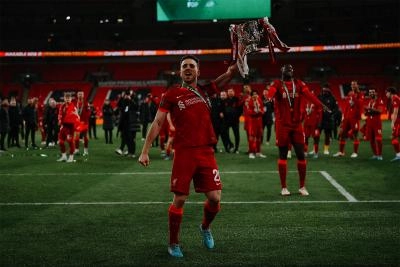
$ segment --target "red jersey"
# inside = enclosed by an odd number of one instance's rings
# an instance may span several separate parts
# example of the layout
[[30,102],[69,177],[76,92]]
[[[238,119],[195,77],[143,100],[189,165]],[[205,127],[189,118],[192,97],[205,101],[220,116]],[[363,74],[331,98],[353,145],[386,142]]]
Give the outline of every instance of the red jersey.
[[90,108],[88,104],[84,101],[79,101],[79,99],[76,103],[76,106],[78,114],[80,117],[80,121],[86,124],[90,123],[89,122],[90,114]]
[[295,79],[296,80],[290,81],[275,80],[272,84],[268,93],[267,98],[274,98],[274,110],[275,114],[276,122],[284,126],[295,127],[302,123],[304,116],[304,102],[306,99],[310,101],[319,108],[323,108],[321,103],[316,96],[311,93],[306,85],[303,81]]
[[318,107],[315,106],[315,104],[308,102],[305,107],[305,113],[304,126],[317,126],[321,123],[322,117],[322,109]]
[[393,111],[396,107],[398,109],[397,118],[395,118],[395,123],[400,123],[400,97],[397,95],[392,95],[391,101],[392,105],[392,109]]
[[351,91],[345,99],[344,101],[343,118],[347,120],[355,120],[359,121],[361,118],[362,109],[363,103],[363,97],[361,93],[355,93]]
[[264,108],[263,103],[260,97],[258,95],[255,101],[252,97],[249,97],[247,103],[246,108],[244,111],[244,112],[246,116],[255,117],[262,117],[262,116],[264,112]]
[[376,113],[368,111],[371,109],[376,109],[381,110],[383,111],[385,106],[383,100],[379,98],[375,99],[370,99],[365,108],[366,108],[365,114],[367,123],[379,123],[380,125],[381,119],[381,113]]
[[159,110],[165,112],[170,112],[171,116],[172,122],[176,129],[174,143],[174,147],[177,149],[183,147],[192,147],[211,146],[217,143],[216,135],[215,136],[210,114],[211,106],[208,96],[218,92],[215,84],[213,83],[203,87],[198,87],[196,92],[191,88],[177,86],[170,89],[163,95],[160,103]]
[[79,122],[79,116],[77,112],[77,110],[74,104],[72,102],[70,103],[66,103],[62,104],[59,108],[58,116],[58,120],[60,125],[66,124],[70,124],[74,125],[78,120]]

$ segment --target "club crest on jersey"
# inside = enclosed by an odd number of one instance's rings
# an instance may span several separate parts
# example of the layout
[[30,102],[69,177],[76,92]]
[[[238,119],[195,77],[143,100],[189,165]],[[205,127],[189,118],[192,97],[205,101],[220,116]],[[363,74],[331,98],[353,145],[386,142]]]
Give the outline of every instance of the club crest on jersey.
[[287,98],[287,95],[284,91],[282,95],[283,98]]
[[180,110],[181,110],[185,109],[185,105],[183,101],[179,100],[181,101],[178,101],[178,106]]

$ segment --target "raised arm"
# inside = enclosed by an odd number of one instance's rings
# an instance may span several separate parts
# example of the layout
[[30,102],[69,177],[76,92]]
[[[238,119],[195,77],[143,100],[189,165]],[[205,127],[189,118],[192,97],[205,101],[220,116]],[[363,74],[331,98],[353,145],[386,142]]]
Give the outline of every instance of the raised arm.
[[220,88],[221,88],[230,82],[234,76],[237,72],[238,71],[237,64],[233,64],[228,67],[227,71],[218,77],[213,81],[219,89]]

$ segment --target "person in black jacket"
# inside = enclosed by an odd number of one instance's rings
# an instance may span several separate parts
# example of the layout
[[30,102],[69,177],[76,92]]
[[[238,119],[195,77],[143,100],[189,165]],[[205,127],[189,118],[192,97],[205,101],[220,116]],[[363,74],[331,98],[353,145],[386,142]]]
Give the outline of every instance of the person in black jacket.
[[23,122],[22,115],[22,111],[20,107],[21,106],[18,106],[15,98],[11,98],[10,103],[9,110],[8,110],[10,122],[10,129],[7,144],[8,142],[8,147],[14,146],[14,145],[19,148],[20,148],[19,138],[20,126],[21,126]]
[[[126,144],[128,148],[128,152],[127,157],[136,157],[135,153],[136,149],[136,134],[140,129],[140,124],[138,116],[139,108],[136,98],[134,93],[127,92],[124,97],[122,104],[122,106],[119,124],[119,131],[121,132],[121,136],[122,140],[121,145]],[[119,149],[122,150],[123,147]]]
[[1,103],[0,112],[0,151],[6,151],[5,144],[5,139],[8,133],[10,128],[9,115],[8,113],[9,105],[8,99],[4,99]]
[[273,100],[268,98],[268,94],[270,85],[267,85],[265,89],[263,91],[263,95],[262,99],[263,103],[264,111],[263,115],[262,120],[263,129],[267,128],[266,137],[266,144],[269,145],[272,131],[273,119],[274,105]]
[[93,136],[94,139],[98,139],[97,136],[96,119],[97,121],[97,110],[92,101],[90,101],[88,102],[89,110],[89,129],[88,134],[89,132],[89,137],[91,140]]
[[157,111],[157,107],[153,101],[152,99],[152,95],[148,94],[145,98],[143,102],[140,106],[140,121],[142,125],[142,138],[143,142],[146,137],[147,133],[148,125],[152,123],[154,119],[155,115]]
[[50,98],[49,101],[48,105],[45,106],[43,121],[47,136],[46,141],[46,147],[54,147],[58,140],[58,113],[57,104],[54,98]]
[[37,112],[35,107],[34,98],[29,98],[28,101],[27,105],[24,107],[23,112],[23,117],[25,124],[25,147],[28,151],[29,145],[28,147],[28,143],[29,135],[31,138],[31,142],[32,148],[36,149],[37,147],[36,143],[35,142],[35,135],[38,125],[37,116]]
[[329,148],[332,137],[332,131],[338,130],[335,126],[335,115],[338,111],[338,106],[337,101],[333,95],[330,89],[328,84],[323,84],[321,92],[318,97],[321,102],[330,109],[331,113],[324,109],[323,111],[320,130],[321,132],[324,131],[325,138],[324,145],[324,154],[329,156]]
[[105,138],[106,144],[113,144],[112,137],[113,137],[114,121],[114,111],[110,103],[110,99],[106,99],[102,108],[103,120],[103,127]]

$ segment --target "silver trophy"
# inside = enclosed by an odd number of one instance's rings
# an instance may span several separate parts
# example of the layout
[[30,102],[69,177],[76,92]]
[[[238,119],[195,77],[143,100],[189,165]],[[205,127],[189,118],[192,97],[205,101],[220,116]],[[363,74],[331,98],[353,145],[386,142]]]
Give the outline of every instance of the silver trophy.
[[288,51],[290,48],[280,40],[273,26],[269,22],[267,17],[256,20],[248,21],[242,24],[234,25],[236,24],[231,24],[229,28],[232,46],[232,62],[236,62],[240,73],[243,78],[247,76],[249,72],[249,67],[247,63],[247,55],[259,51],[259,46],[264,44],[268,45],[271,58],[273,62],[275,61],[274,54],[274,47],[275,47],[284,52]]

